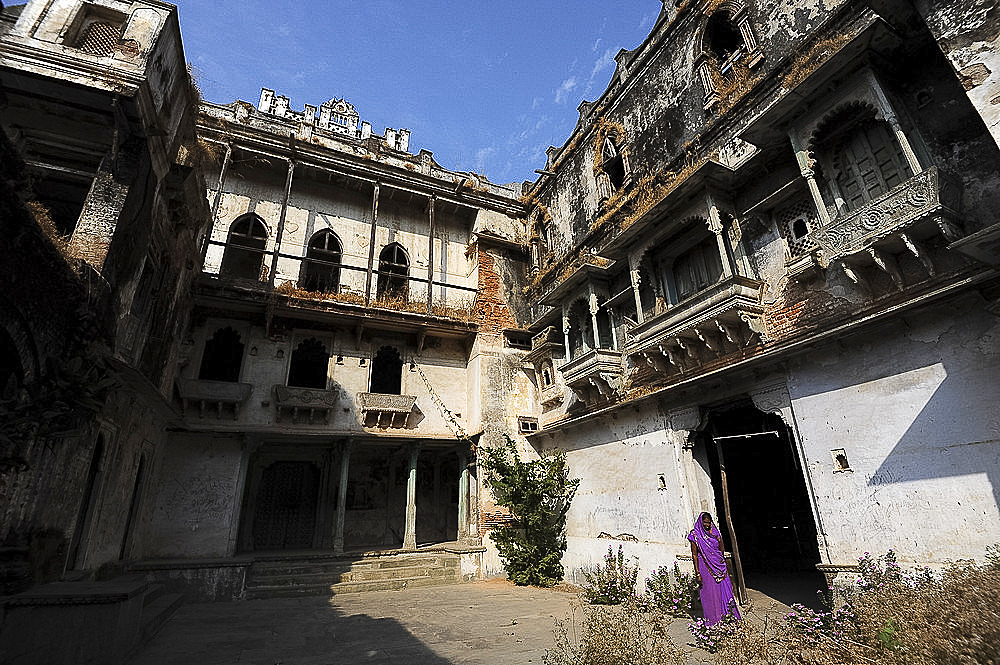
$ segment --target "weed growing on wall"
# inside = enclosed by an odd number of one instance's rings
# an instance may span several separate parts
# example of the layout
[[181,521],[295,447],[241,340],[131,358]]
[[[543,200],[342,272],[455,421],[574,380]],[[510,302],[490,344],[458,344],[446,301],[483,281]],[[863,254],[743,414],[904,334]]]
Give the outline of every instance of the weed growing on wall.
[[507,509],[515,519],[514,523],[505,524],[493,530],[491,535],[505,564],[509,579],[518,585],[552,586],[563,578],[562,556],[567,546],[565,531],[566,515],[579,483],[579,479],[570,479],[564,453],[559,453],[531,461],[521,461],[515,442],[505,435],[504,445],[482,449],[481,465],[485,472],[485,480],[492,492],[497,504]]

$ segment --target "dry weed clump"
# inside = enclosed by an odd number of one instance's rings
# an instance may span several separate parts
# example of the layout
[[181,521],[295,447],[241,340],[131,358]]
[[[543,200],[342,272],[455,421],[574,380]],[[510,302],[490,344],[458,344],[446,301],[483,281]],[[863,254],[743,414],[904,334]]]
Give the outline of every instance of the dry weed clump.
[[543,660],[544,665],[631,665],[640,663],[644,665],[681,665],[687,662],[685,652],[674,643],[667,630],[673,618],[661,611],[646,611],[632,600],[620,605],[606,605],[584,606],[579,609],[583,616],[581,626],[576,623],[576,608],[570,621],[556,621],[554,648],[547,651]]
[[852,35],[845,33],[821,39],[813,44],[793,61],[781,82],[781,86],[786,90],[790,90],[803,80],[831,56],[841,49],[851,39]]
[[736,634],[723,643],[716,655],[717,665],[789,664],[799,665],[996,665],[1000,660],[1000,550],[994,545],[987,565],[962,560],[937,573],[925,570],[905,574],[896,563],[892,551],[877,560],[867,555],[859,561],[859,578],[848,596],[847,606],[834,611],[816,612],[799,607],[782,622],[765,622],[751,615]]
[[69,248],[70,234],[61,234],[51,216],[50,210],[43,204],[37,201],[29,201],[25,204],[29,212],[44,234],[52,243],[64,258],[69,258]]

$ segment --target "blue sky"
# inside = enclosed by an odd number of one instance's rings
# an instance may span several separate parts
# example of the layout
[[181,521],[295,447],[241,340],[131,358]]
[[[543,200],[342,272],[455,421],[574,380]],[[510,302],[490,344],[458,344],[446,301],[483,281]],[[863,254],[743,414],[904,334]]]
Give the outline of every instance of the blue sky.
[[378,134],[388,127],[411,129],[411,153],[428,148],[443,167],[484,173],[496,183],[535,180],[534,169],[544,168],[546,147],[563,144],[576,124],[579,101],[595,99],[604,91],[615,69],[614,56],[621,48],[633,49],[643,42],[662,7],[660,0],[568,1],[547,0],[455,3],[376,0],[365,3],[329,2],[260,2],[256,0],[179,0],[178,4],[185,49],[206,100],[225,104],[239,98],[256,104],[261,86],[288,96],[294,109],[340,97],[350,100]]

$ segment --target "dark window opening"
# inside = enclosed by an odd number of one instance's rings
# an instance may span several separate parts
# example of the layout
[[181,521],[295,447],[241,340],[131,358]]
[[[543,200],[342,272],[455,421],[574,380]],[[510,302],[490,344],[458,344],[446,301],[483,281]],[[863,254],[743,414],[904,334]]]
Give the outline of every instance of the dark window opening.
[[614,342],[612,332],[612,321],[609,313],[606,309],[602,309],[597,312],[598,337],[600,342],[600,348],[605,349],[612,349]]
[[338,291],[340,275],[342,252],[340,243],[333,231],[325,230],[315,234],[309,242],[305,264],[304,274],[300,284],[302,288],[308,291],[328,292],[332,293]]
[[548,386],[552,385],[552,376],[550,370],[546,368],[542,370],[542,375],[543,385],[547,387]]
[[255,215],[246,215],[234,221],[230,229],[220,271],[225,276],[254,280],[261,280],[263,275],[264,251],[267,240],[267,232],[262,220]]
[[592,349],[594,344],[593,325],[588,305],[582,300],[577,300],[570,309],[569,318],[570,325],[569,342],[571,360],[576,358]]
[[301,342],[292,353],[288,381],[288,385],[292,387],[311,388],[325,390],[327,386],[328,367],[330,354],[322,343],[315,338],[309,338]]
[[199,374],[199,380],[208,380],[232,382],[239,382],[244,347],[240,334],[231,327],[226,327],[216,331],[211,339],[206,342]]
[[738,28],[734,26],[728,13],[724,11],[716,12],[710,19],[706,28],[708,49],[718,60],[723,73],[739,58],[745,46],[743,38]]
[[386,346],[379,349],[372,362],[370,389],[370,393],[391,394],[401,394],[402,360],[398,351],[392,347]]
[[506,345],[511,348],[522,350],[531,350],[531,340],[529,336],[513,331],[505,331],[505,337]]
[[792,229],[793,239],[798,240],[804,238],[809,232],[808,224],[806,220],[802,218],[797,218],[792,225]]
[[613,190],[617,191],[621,189],[624,185],[626,175],[623,156],[617,146],[610,139],[606,139],[603,150],[602,168],[607,175],[610,184]]
[[539,428],[538,419],[533,417],[525,417],[523,416],[518,418],[519,428],[519,432],[523,434],[529,434],[537,432]]
[[677,257],[673,264],[673,276],[679,302],[688,297],[716,283],[722,278],[723,272],[722,262],[717,239],[712,235]]
[[402,246],[397,243],[392,243],[384,248],[379,257],[378,277],[376,292],[377,299],[406,299],[408,292],[408,275],[409,261],[406,253]]

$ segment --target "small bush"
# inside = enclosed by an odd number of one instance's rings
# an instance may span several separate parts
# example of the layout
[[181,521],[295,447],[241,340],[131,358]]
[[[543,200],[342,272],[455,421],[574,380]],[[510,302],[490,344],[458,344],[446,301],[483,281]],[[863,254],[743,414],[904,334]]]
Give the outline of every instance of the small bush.
[[741,621],[728,613],[718,622],[710,626],[700,618],[689,624],[688,628],[695,640],[695,645],[711,653],[715,653],[724,642],[736,635],[740,628]]
[[554,648],[547,650],[543,661],[544,665],[681,665],[687,662],[685,654],[673,641],[668,633],[668,627],[673,620],[667,615],[658,611],[647,612],[631,598],[619,606],[584,606],[583,611],[584,617],[581,627],[574,622],[556,621]]
[[681,572],[678,562],[674,562],[672,568],[662,566],[654,571],[645,581],[646,591],[645,602],[651,607],[675,617],[692,617],[693,608],[698,589],[698,582],[694,575]]
[[617,555],[610,546],[604,558],[604,564],[582,571],[586,583],[584,587],[584,596],[590,604],[611,605],[617,605],[635,596],[635,589],[638,573],[638,566],[629,566],[625,558],[622,546],[619,545]]

